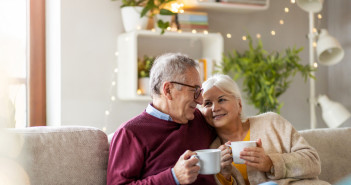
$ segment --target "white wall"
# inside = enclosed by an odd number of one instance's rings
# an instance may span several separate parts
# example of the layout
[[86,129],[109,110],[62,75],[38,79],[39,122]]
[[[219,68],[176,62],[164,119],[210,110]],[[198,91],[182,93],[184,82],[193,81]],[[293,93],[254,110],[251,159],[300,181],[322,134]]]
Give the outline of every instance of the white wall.
[[[102,128],[107,125],[107,134],[115,131],[120,124],[139,114],[146,106],[147,102],[127,102],[118,100],[110,104],[110,94],[116,89],[111,89],[111,85],[114,75],[113,71],[116,66],[116,37],[124,31],[122,26],[119,6],[121,2],[106,0],[61,0],[61,47],[61,75],[60,79],[61,93],[60,101],[61,107],[61,125],[87,125]],[[234,13],[214,11],[208,11],[210,28],[210,32],[220,32],[225,36],[227,32],[232,34],[232,39],[225,39],[225,53],[237,49],[242,50],[247,47],[247,43],[241,40],[241,36],[248,33],[252,35],[261,34],[265,49],[269,51],[277,50],[282,51],[286,48],[295,46],[305,48],[301,54],[302,62],[308,65],[308,43],[306,36],[308,29],[308,14],[301,10],[295,5],[291,5],[288,0],[271,0],[270,7],[267,11],[252,13]],[[297,74],[289,90],[279,99],[285,103],[280,113],[287,119],[299,130],[309,128],[309,107],[307,101],[309,94],[309,85]],[[317,93],[331,93],[333,98],[340,95],[331,91],[341,91],[346,85],[350,93],[350,81],[346,76],[346,70],[332,75],[339,76],[344,80],[343,86],[333,87],[333,90],[328,89],[328,68],[322,67],[316,72],[317,82]],[[344,94],[343,104],[351,111],[351,100]],[[245,106],[246,115],[252,115],[258,112],[249,106]],[[343,35],[344,43],[350,47],[351,34]],[[326,127],[320,116],[317,108],[318,127]],[[274,37],[269,35],[271,29],[275,29],[278,34]],[[290,7],[290,14],[285,14],[283,10],[285,6]],[[109,116],[105,116],[104,112],[111,106],[111,112]],[[281,27],[278,22],[282,17],[286,23]],[[350,15],[346,7],[340,6],[346,10],[342,15]],[[344,62],[351,57],[347,53]],[[340,3],[348,3],[347,0],[340,1]],[[349,63],[347,69],[351,69]],[[329,84],[335,82],[329,80]]]

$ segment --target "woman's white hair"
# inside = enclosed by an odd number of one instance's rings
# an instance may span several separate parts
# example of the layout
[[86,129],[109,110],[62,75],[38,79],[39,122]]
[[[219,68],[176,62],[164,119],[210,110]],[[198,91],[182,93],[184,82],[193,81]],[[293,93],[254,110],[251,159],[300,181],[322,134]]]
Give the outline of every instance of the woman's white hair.
[[[202,85],[203,90],[202,94],[206,93],[208,90],[215,86],[216,87],[225,93],[233,96],[241,101],[242,101],[240,90],[236,82],[229,77],[228,75],[220,74],[216,74],[206,80]],[[240,116],[242,121],[245,121],[246,119],[241,111]]]

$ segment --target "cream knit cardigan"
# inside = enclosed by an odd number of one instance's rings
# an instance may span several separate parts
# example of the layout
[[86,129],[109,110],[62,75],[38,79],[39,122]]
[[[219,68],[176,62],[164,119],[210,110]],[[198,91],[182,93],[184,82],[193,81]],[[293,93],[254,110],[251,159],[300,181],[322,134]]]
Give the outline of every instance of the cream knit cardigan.
[[[272,180],[280,185],[328,185],[329,183],[319,180],[317,176],[321,173],[321,166],[319,157],[317,151],[307,143],[307,142],[293,127],[288,121],[276,113],[269,112],[252,117],[249,117],[250,131],[250,140],[256,140],[261,138],[263,147],[266,153],[272,160],[274,168],[274,174],[261,172],[252,167],[247,166],[248,178],[251,185],[255,185]],[[245,185],[244,179],[238,170],[233,165],[232,175],[234,178],[234,185]],[[220,141],[218,137],[212,144],[210,148],[218,148],[220,145]]]

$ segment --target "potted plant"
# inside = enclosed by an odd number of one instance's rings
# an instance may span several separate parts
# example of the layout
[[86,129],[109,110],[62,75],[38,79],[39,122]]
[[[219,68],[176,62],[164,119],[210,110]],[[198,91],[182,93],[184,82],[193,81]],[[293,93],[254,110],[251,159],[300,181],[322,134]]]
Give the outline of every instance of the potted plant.
[[269,53],[263,49],[262,41],[259,38],[256,48],[253,46],[253,42],[251,36],[247,36],[249,43],[249,49],[241,54],[238,51],[234,50],[232,54],[224,55],[223,58],[222,64],[219,68],[219,72],[232,76],[234,80],[242,78],[243,80],[243,92],[247,94],[248,103],[253,104],[255,108],[259,109],[260,113],[271,111],[279,113],[283,103],[278,102],[278,97],[284,93],[288,89],[292,79],[298,71],[304,78],[305,83],[308,77],[314,78],[314,76],[310,73],[315,70],[310,65],[303,65],[299,63],[300,59],[299,54],[304,48],[295,49],[297,48],[287,48],[284,55],[277,52]]
[[155,22],[158,28],[160,28],[161,32],[162,35],[165,31],[170,25],[171,19],[173,15],[175,15],[176,14],[166,8],[166,5],[175,0],[146,0],[145,6],[144,7],[140,15],[142,17],[147,16],[145,15],[149,14],[149,16],[153,18],[156,14],[156,19],[154,19]]
[[[140,16],[144,7],[145,0],[122,0],[122,5],[120,6],[123,25],[126,32],[128,32],[147,28],[148,21],[148,17],[142,17]],[[114,1],[116,0],[111,0]]]
[[152,57],[144,56],[144,58],[140,59],[138,59],[138,90],[140,90],[140,94],[146,94],[144,95],[150,94],[149,87],[149,77],[151,68],[155,59],[155,57]]

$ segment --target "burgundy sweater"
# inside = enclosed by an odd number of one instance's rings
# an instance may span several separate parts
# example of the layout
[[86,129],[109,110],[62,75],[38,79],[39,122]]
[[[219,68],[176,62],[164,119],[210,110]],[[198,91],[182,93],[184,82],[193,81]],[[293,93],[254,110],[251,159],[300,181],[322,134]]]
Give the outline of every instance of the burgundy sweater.
[[[180,124],[173,122],[160,119],[148,114],[145,111],[136,117],[125,123],[116,131],[111,142],[107,174],[107,185],[128,184],[172,185],[176,184],[172,175],[171,169],[176,163],[181,155],[187,150],[196,150],[208,148],[216,136],[215,131],[207,125],[199,110],[196,109],[194,120],[188,122],[188,124]],[[201,185],[216,184],[213,175],[199,175],[193,184]]]

